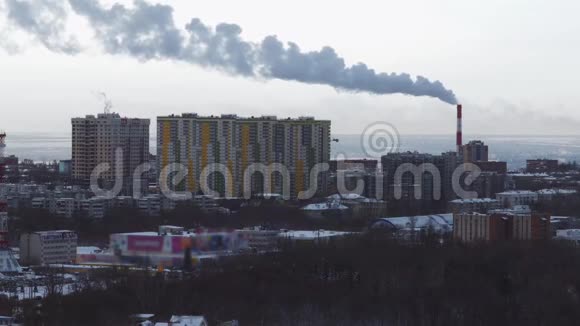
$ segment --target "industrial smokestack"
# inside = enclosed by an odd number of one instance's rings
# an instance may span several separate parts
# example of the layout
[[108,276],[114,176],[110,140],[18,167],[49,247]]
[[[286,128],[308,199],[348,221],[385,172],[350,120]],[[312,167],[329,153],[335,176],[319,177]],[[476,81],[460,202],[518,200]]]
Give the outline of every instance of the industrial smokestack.
[[459,154],[461,153],[462,145],[462,105],[458,103],[457,108],[457,132],[456,137],[457,153]]

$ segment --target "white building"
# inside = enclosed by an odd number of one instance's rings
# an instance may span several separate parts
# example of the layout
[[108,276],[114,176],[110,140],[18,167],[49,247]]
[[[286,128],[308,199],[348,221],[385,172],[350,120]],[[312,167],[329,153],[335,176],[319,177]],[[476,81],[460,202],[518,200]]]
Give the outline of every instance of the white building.
[[77,252],[77,235],[74,231],[64,230],[59,230],[55,231],[44,231],[21,234],[20,241],[20,262],[25,265],[40,265],[65,263],[71,263],[75,261]]
[[510,208],[519,205],[530,205],[538,201],[538,195],[536,192],[524,190],[515,190],[513,191],[508,191],[496,194],[496,198],[499,202],[501,206]]

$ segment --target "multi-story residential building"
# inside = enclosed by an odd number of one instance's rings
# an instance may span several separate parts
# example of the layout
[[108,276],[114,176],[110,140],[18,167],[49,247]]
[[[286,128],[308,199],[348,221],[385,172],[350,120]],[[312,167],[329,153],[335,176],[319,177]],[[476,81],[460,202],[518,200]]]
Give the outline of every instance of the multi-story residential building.
[[20,260],[23,265],[40,265],[66,263],[74,262],[76,258],[77,244],[77,235],[74,231],[62,230],[56,231],[45,231],[21,234],[20,239]]
[[462,147],[463,159],[463,163],[474,163],[480,161],[488,161],[488,146],[483,143],[483,142],[478,140],[470,141],[470,142]]
[[80,209],[88,218],[95,219],[103,219],[109,207],[108,206],[112,200],[107,200],[106,198],[98,197],[91,197],[93,198],[82,200],[80,203]]
[[436,155],[414,152],[406,152],[404,153],[389,153],[381,158],[383,171],[384,193],[384,198],[396,207],[411,208],[421,211],[428,211],[436,206],[445,206],[446,202],[456,198],[452,185],[452,176],[458,164],[457,153],[449,152]]
[[58,198],[55,202],[55,207],[56,209],[55,214],[61,216],[61,217],[72,218],[75,212],[79,208],[78,201],[77,201],[73,198]]
[[460,213],[454,214],[454,238],[464,242],[490,241],[507,240],[542,240],[551,238],[550,223],[550,218],[532,213],[522,213],[502,212],[498,210],[486,214],[476,213]]
[[478,177],[474,179],[470,185],[465,187],[468,190],[476,192],[478,198],[494,198],[497,194],[505,191],[506,175],[493,172],[481,172]]
[[[242,118],[235,115],[209,116],[198,116],[197,113],[157,117],[157,163],[159,172],[172,163],[179,163],[187,168],[188,174],[184,181],[175,185],[169,185],[177,189],[197,193],[201,190],[200,182],[202,171],[210,166],[223,171],[216,173],[210,173],[208,185],[222,196],[242,196],[244,192],[244,183],[248,185],[252,193],[260,193],[269,192],[283,194],[283,176],[279,173],[272,174],[270,191],[265,191],[263,176],[258,173],[253,174],[249,180],[245,180],[244,173],[254,163],[261,163],[267,166],[274,163],[282,164],[288,171],[290,182],[290,196],[295,199],[300,192],[310,188],[310,171],[317,163],[328,163],[330,158],[330,121],[315,120],[311,117],[303,117],[296,119],[278,119],[274,116]],[[324,193],[327,184],[328,172],[318,174],[318,193]],[[160,183],[164,184],[167,180],[160,178]]]
[[[84,118],[72,118],[72,178],[84,186],[89,186],[91,174],[100,163],[108,163],[111,168],[99,175],[99,181],[103,187],[111,188],[115,181],[116,161],[120,158],[124,193],[132,193],[134,172],[138,166],[149,161],[149,119],[123,118],[118,113],[103,113],[96,116],[88,115]],[[141,189],[146,189],[148,177],[146,173],[140,178]],[[117,149],[122,150],[122,156],[117,158]]]
[[136,200],[136,206],[140,214],[147,216],[159,216],[161,213],[162,200],[161,196],[157,195],[150,195],[142,197]]

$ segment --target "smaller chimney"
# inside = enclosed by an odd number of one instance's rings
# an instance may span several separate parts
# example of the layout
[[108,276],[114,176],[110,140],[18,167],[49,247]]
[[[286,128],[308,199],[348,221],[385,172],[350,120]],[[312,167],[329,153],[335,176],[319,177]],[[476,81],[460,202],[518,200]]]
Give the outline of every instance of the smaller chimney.
[[459,154],[461,153],[462,143],[462,105],[458,103],[457,108],[457,132],[456,137],[457,153]]

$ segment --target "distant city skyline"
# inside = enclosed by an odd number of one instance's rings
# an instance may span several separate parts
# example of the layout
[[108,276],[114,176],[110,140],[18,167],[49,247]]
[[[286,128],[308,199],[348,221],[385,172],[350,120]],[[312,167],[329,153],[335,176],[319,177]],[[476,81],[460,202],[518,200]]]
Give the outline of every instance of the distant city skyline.
[[[356,6],[323,0],[313,4],[299,1],[288,4],[263,3],[256,0],[234,3],[219,0],[204,4],[175,1],[160,1],[174,7],[175,24],[182,28],[193,16],[212,26],[225,22],[241,25],[243,39],[257,43],[268,35],[276,35],[280,41],[297,42],[303,51],[318,51],[324,46],[332,46],[349,66],[362,61],[378,72],[407,73],[441,81],[447,87],[453,90],[464,107],[464,134],[578,134],[580,95],[576,90],[580,68],[575,62],[580,52],[578,41],[580,24],[575,17],[580,5],[573,1],[561,1],[557,3],[519,1],[489,1],[484,4],[467,3],[463,1],[413,1],[402,3],[394,1],[359,1]],[[141,62],[123,55],[113,56],[104,53],[93,39],[92,33],[83,18],[76,17],[68,23],[69,30],[74,30],[86,52],[75,56],[52,53],[31,39],[30,35],[12,28],[4,15],[5,1],[0,1],[0,32],[4,45],[0,51],[0,84],[3,112],[0,128],[10,133],[25,131],[57,131],[70,130],[70,118],[103,112],[103,103],[94,92],[106,92],[113,104],[113,110],[124,116],[154,119],[158,116],[194,112],[205,115],[231,113],[247,116],[274,115],[281,117],[313,115],[318,119],[332,120],[332,134],[359,134],[369,124],[377,120],[390,122],[404,134],[453,134],[455,130],[454,107],[434,98],[397,95],[372,95],[361,93],[337,92],[331,87],[276,80],[246,79],[184,63],[166,60]],[[109,6],[115,1],[101,1]],[[127,5],[132,1],[118,1]]]

